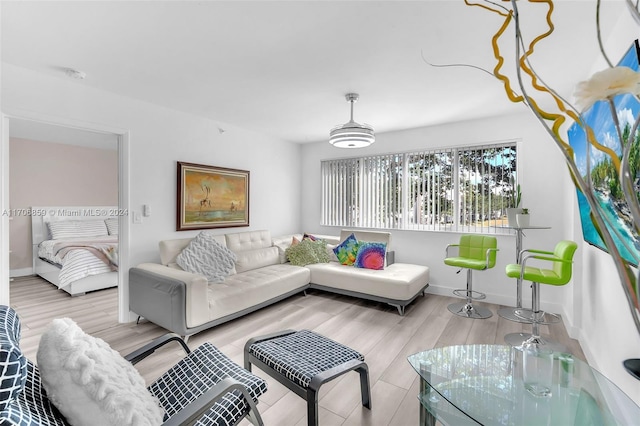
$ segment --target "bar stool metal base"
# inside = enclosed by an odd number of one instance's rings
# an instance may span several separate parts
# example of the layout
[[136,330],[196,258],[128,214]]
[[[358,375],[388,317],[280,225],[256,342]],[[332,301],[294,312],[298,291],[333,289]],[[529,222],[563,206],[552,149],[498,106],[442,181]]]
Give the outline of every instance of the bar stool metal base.
[[556,352],[566,352],[566,346],[557,342],[551,341],[540,336],[534,336],[529,333],[509,333],[504,338],[505,342],[511,346],[519,348],[526,344],[533,344],[542,348],[547,348],[552,350]]
[[479,306],[475,306],[470,303],[464,302],[459,302],[448,305],[448,310],[453,314],[467,318],[478,319],[484,319],[492,317],[492,313],[489,309]]
[[501,317],[507,320],[522,323],[528,324],[532,323],[517,316],[516,317],[515,311],[518,310],[533,312],[529,309],[514,307],[504,307],[497,310],[497,314]]
[[535,322],[539,325],[546,325],[558,323],[562,320],[559,315],[543,311],[539,311],[536,315],[532,310],[526,309],[516,309],[514,313],[516,317],[520,318],[524,322],[533,324],[535,317]]

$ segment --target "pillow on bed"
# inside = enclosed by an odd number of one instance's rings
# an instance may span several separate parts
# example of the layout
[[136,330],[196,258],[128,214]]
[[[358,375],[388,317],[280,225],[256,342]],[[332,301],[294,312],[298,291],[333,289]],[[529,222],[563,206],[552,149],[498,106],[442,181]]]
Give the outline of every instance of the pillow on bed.
[[108,232],[109,235],[118,235],[119,229],[119,225],[118,218],[109,218],[104,221],[106,225]]
[[49,222],[49,229],[51,233],[52,239],[81,238],[85,238],[105,236],[109,235],[108,232],[107,227],[104,220],[71,220],[69,221],[55,221]]
[[64,416],[71,425],[159,425],[163,422],[164,411],[158,402],[146,388],[144,379],[134,367],[104,341],[86,334],[70,318],[54,319],[42,336],[37,353],[37,361],[43,385],[49,399]]

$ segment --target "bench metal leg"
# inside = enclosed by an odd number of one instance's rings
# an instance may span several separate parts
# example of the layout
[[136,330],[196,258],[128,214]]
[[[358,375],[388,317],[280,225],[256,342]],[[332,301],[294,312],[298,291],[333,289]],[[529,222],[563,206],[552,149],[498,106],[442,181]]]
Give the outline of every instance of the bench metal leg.
[[306,396],[307,402],[307,420],[308,426],[317,426],[319,421],[318,417],[318,392],[314,389],[308,387]]
[[371,395],[369,377],[368,368],[367,364],[362,363],[364,364],[356,370],[360,376],[361,393],[362,405],[367,408],[371,410]]

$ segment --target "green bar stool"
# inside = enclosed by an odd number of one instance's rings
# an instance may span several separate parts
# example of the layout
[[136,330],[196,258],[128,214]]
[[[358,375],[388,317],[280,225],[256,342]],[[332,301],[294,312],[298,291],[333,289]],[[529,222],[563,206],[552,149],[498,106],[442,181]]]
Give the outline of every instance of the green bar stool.
[[[464,317],[478,319],[483,319],[491,317],[492,313],[489,309],[482,307],[473,305],[471,301],[484,299],[486,295],[480,292],[474,291],[472,287],[472,270],[485,270],[494,267],[496,262],[497,242],[497,238],[480,235],[462,235],[459,244],[449,244],[446,248],[446,257],[444,260],[444,264],[461,268],[458,272],[463,269],[467,269],[467,284],[466,289],[457,289],[452,292],[457,296],[464,297],[467,301],[450,304],[448,310],[457,315]],[[458,257],[451,257],[448,250],[453,247],[458,247]]]
[[[506,276],[532,282],[532,309],[519,309],[515,311],[515,315],[522,320],[532,324],[532,333],[513,333],[505,335],[505,342],[513,346],[520,346],[527,344],[541,345],[555,349],[562,349],[560,344],[541,338],[538,326],[560,322],[560,318],[558,315],[542,311],[540,307],[539,284],[562,286],[567,284],[572,276],[572,266],[574,253],[577,249],[577,245],[574,241],[564,240],[558,243],[553,252],[533,249],[524,249],[519,256],[521,260],[520,264],[510,264],[506,266]],[[550,270],[526,265],[529,260],[536,260],[544,262],[550,262]]]

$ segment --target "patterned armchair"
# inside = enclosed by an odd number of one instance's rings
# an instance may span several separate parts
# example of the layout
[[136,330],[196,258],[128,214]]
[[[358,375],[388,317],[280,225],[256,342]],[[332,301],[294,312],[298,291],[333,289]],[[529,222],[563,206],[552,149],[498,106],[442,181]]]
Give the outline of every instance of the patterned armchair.
[[[263,425],[256,404],[259,396],[266,391],[266,382],[236,364],[209,343],[205,343],[193,351],[175,334],[168,334],[157,339],[124,358],[134,365],[165,344],[176,341],[181,344],[187,355],[148,387],[149,392],[157,399],[164,410],[164,425],[236,425],[246,417],[255,425]],[[20,322],[15,310],[6,306],[0,306],[0,425],[68,425],[67,420],[46,396],[38,367],[24,357],[19,346]]]

